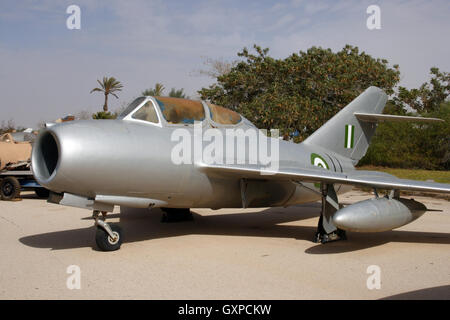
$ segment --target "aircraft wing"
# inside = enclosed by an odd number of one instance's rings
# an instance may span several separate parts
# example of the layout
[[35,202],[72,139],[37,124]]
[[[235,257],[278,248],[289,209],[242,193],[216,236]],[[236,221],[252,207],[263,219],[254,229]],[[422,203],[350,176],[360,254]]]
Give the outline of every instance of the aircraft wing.
[[198,165],[204,172],[216,175],[228,175],[232,174],[237,175],[243,178],[273,180],[292,180],[306,182],[318,182],[344,184],[359,186],[392,190],[394,189],[399,190],[417,191],[437,193],[450,193],[450,184],[446,184],[413,180],[401,179],[386,173],[374,171],[354,170],[343,173],[329,171],[318,167],[317,169],[308,169],[292,168],[273,171],[264,168],[262,169],[255,166],[219,165],[200,164]]

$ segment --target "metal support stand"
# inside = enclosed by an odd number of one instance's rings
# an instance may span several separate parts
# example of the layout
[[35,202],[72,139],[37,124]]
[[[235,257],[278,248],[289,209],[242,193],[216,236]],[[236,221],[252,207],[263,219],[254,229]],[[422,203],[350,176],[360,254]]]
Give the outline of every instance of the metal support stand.
[[346,236],[345,231],[337,228],[334,224],[332,219],[333,215],[336,211],[340,209],[338,200],[337,195],[332,184],[321,183],[322,201],[322,207],[321,214],[318,225],[317,231],[315,235],[314,242],[319,243],[325,243],[333,241],[342,240],[346,240]]

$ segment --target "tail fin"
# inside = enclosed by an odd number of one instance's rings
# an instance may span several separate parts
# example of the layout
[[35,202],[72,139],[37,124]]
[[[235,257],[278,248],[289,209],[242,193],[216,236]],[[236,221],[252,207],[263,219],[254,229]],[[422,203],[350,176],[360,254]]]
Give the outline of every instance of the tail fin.
[[354,113],[360,113],[381,114],[385,106],[387,100],[387,96],[381,89],[372,86],[367,89],[304,141],[305,144],[313,146],[319,146],[351,159],[356,163],[365,155],[377,125],[376,122],[364,122],[358,120]]

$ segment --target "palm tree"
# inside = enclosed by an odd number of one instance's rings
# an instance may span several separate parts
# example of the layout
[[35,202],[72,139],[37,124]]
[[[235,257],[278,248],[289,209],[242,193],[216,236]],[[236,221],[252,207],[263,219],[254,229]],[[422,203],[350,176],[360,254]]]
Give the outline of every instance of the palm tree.
[[142,92],[142,95],[145,96],[162,96],[165,89],[164,85],[160,83],[156,83],[155,86],[155,88],[151,89],[147,89]]
[[105,99],[103,110],[104,112],[108,112],[108,95],[111,94],[115,97],[118,98],[118,96],[114,93],[120,91],[121,91],[123,87],[123,85],[113,77],[103,77],[103,81],[101,83],[98,79],[97,82],[99,83],[100,87],[99,87],[92,89],[90,93],[97,91],[102,92],[104,93]]
[[183,88],[178,90],[174,88],[172,88],[169,94],[169,97],[182,98],[186,98],[186,96],[184,92],[184,90]]

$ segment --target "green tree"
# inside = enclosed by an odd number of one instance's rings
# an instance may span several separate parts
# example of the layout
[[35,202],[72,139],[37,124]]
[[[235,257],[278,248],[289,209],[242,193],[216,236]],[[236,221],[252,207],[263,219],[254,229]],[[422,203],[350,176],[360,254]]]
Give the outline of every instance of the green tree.
[[415,110],[420,114],[437,111],[440,107],[442,103],[446,101],[450,93],[450,73],[446,72],[440,72],[438,68],[432,67],[430,71],[431,80],[421,85],[420,87],[409,90],[407,88],[400,86],[397,95],[393,100],[396,104],[403,108],[407,106]]
[[169,97],[182,98],[187,98],[184,92],[184,90],[183,88],[178,90],[174,88],[173,87],[169,93]]
[[341,51],[333,52],[329,49],[313,47],[304,52],[295,53],[284,59],[276,59],[268,56],[268,48],[264,49],[255,45],[256,54],[252,54],[245,48],[237,54],[242,60],[231,68],[229,72],[217,77],[217,83],[208,88],[204,88],[199,91],[201,98],[237,111],[241,113],[258,127],[268,129],[279,129],[285,138],[296,134],[295,141],[302,141],[368,87],[373,85],[382,88],[389,94],[394,93],[393,89],[399,80],[398,64],[390,68],[387,61],[383,59],[376,59],[352,46],[346,45]]
[[92,116],[93,119],[116,119],[117,117],[117,113],[112,113],[108,111],[109,112],[101,111],[100,112],[94,113]]
[[[446,170],[450,170],[450,125],[450,103],[448,99],[450,94],[449,85],[449,73],[440,71],[436,68],[432,68],[430,72],[432,76],[430,81],[423,84],[419,87],[409,90],[400,86],[398,94],[387,104],[384,112],[391,114],[409,114],[413,111],[417,111],[421,116],[439,118],[445,120],[444,122],[429,124],[407,123],[380,123],[365,157],[360,161],[360,165],[370,165],[405,168],[414,168]],[[408,112],[406,107],[410,108]]]
[[[140,93],[144,96],[164,96],[165,86],[161,83],[156,83],[154,88],[150,88],[145,90]],[[168,95],[169,97],[182,98],[188,98],[184,92],[184,89],[178,89],[172,88],[169,93]]]
[[441,104],[440,108],[431,113],[426,114],[427,117],[436,117],[445,120],[445,122],[434,123],[430,124],[406,123],[380,123],[373,138],[365,157],[361,159],[358,165],[371,165],[398,168],[408,168],[438,170],[450,170],[450,127],[448,124],[450,121],[450,102],[446,102]]
[[165,89],[164,85],[160,83],[156,83],[154,88],[147,89],[142,92],[142,95],[145,96],[163,96],[163,93]]
[[90,93],[95,92],[103,92],[104,94],[104,103],[103,110],[104,112],[108,112],[108,95],[110,94],[117,98],[118,98],[117,94],[114,92],[118,92],[122,90],[123,86],[122,84],[113,77],[103,77],[103,81],[97,80],[98,84],[99,82],[100,87],[95,87],[97,88],[92,89]]

